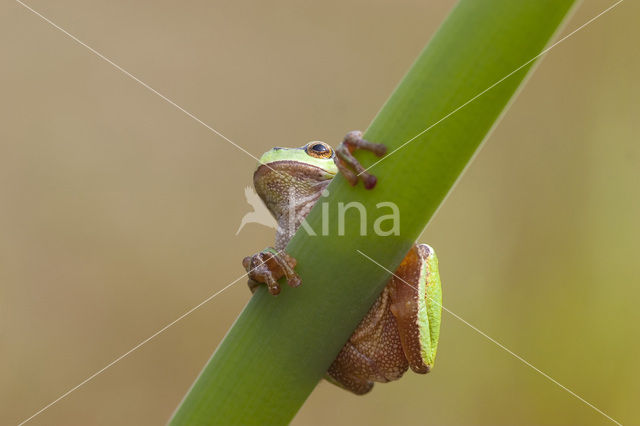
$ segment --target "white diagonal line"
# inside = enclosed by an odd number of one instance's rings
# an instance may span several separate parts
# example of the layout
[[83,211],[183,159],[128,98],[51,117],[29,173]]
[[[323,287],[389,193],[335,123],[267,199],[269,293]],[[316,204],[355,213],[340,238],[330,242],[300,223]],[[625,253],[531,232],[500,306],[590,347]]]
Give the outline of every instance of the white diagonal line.
[[623,2],[625,0],[618,0],[617,2],[601,12],[571,32],[567,35],[563,37],[517,68],[476,95],[450,112],[398,147],[382,158],[378,160],[357,175],[359,176],[372,168],[392,155],[448,118],[498,85],[517,72],[548,52],[552,49],[572,36]]
[[[168,329],[223,292],[246,276],[252,271],[263,264],[265,262],[262,262],[253,268],[198,304],[145,339],[88,377],[45,406],[29,417],[19,423],[20,426],[28,422],[52,406],[108,369],[147,343],[154,338]],[[276,253],[281,253],[282,249]]]
[[[431,298],[430,301],[438,305],[444,310],[502,349],[526,365],[582,402],[617,425],[622,426],[622,424],[614,419],[570,389],[563,385],[552,377],[545,373],[523,358],[481,330],[458,315]],[[355,250],[360,254],[387,272],[403,282],[415,290],[418,291],[415,287],[361,251],[359,250]]]
[[20,0],[16,0],[16,2],[36,15],[49,24],[63,33],[82,46],[86,48],[97,56],[105,61],[127,76],[135,81],[173,106],[191,118],[217,135],[241,151],[258,161],[258,158],[214,128],[187,110],[140,79],[113,61],[55,23],[31,7]]

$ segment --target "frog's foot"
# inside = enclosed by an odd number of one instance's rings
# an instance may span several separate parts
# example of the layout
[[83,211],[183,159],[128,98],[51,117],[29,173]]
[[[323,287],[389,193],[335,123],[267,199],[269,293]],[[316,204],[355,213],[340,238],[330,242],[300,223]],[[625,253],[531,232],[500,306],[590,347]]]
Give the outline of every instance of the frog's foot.
[[270,293],[274,295],[280,294],[280,286],[277,281],[284,276],[291,287],[296,287],[300,285],[301,281],[294,269],[296,265],[296,260],[292,257],[282,251],[278,252],[273,247],[268,248],[252,256],[245,257],[243,260],[243,265],[248,274],[249,280],[248,285],[252,292],[255,292],[259,285],[266,284]]
[[355,149],[362,149],[370,151],[380,157],[386,153],[386,145],[375,143],[366,140],[362,138],[362,132],[358,131],[352,131],[347,134],[341,144],[337,147],[334,161],[339,170],[345,177],[351,185],[356,185],[360,176],[366,189],[371,189],[375,186],[377,181],[376,177],[368,173],[359,162],[352,154]]

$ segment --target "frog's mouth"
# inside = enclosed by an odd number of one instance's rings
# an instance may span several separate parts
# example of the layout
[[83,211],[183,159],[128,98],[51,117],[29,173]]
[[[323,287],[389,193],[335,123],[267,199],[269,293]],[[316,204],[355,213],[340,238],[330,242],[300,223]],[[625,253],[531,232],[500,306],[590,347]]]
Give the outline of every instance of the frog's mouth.
[[312,164],[290,160],[281,160],[259,165],[254,174],[254,182],[260,179],[264,179],[283,182],[290,182],[291,180],[309,183],[331,180],[336,175],[336,171],[332,170]]

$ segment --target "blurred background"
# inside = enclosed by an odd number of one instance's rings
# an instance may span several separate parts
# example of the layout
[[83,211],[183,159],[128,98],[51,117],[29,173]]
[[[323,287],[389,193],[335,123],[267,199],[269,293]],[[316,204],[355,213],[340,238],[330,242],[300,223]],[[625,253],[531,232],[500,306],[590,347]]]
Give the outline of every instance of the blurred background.
[[[0,94],[0,424],[17,424],[242,274],[241,258],[273,243],[274,230],[251,223],[235,236],[242,216],[252,209],[245,202],[244,187],[250,184],[255,161],[13,1],[0,5]],[[639,3],[627,1],[551,51],[541,63],[420,239],[439,250],[445,306],[622,423],[639,425],[640,329],[640,147],[638,143],[640,106]],[[274,145],[297,146],[316,138],[337,144],[347,130],[365,128],[454,4],[453,0],[429,1],[159,1],[31,0],[31,6],[257,156]],[[322,381],[294,420],[295,425],[341,424],[559,424],[604,425],[608,420],[452,316],[445,314],[436,369],[426,377],[408,373],[402,381],[376,386],[371,394],[359,398]],[[243,280],[33,420],[32,425],[153,425],[164,424],[251,295]],[[584,0],[560,34],[567,34],[612,4],[613,0]]]

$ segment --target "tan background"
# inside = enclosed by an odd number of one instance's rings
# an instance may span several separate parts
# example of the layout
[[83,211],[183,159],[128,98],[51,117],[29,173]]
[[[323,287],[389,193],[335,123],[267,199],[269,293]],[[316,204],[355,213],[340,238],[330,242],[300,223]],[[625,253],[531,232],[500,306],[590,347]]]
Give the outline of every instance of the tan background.
[[[233,235],[247,210],[242,189],[249,184],[255,161],[12,1],[0,5],[0,237],[0,424],[16,424],[243,273],[241,258],[271,243],[274,231],[254,224]],[[446,306],[624,424],[638,424],[639,379],[640,192],[638,2],[628,1],[549,53],[423,235],[440,252]],[[454,1],[245,1],[31,1],[33,7],[256,155],[275,145],[296,146],[315,138],[336,143],[348,129],[365,128],[451,7]],[[436,369],[427,377],[411,374],[360,398],[321,382],[293,424],[586,424],[608,424],[606,419],[450,315],[445,315]],[[157,425],[165,422],[247,300],[250,294],[242,281],[35,419],[32,425]],[[588,0],[572,15],[563,35],[582,24],[614,1]]]

